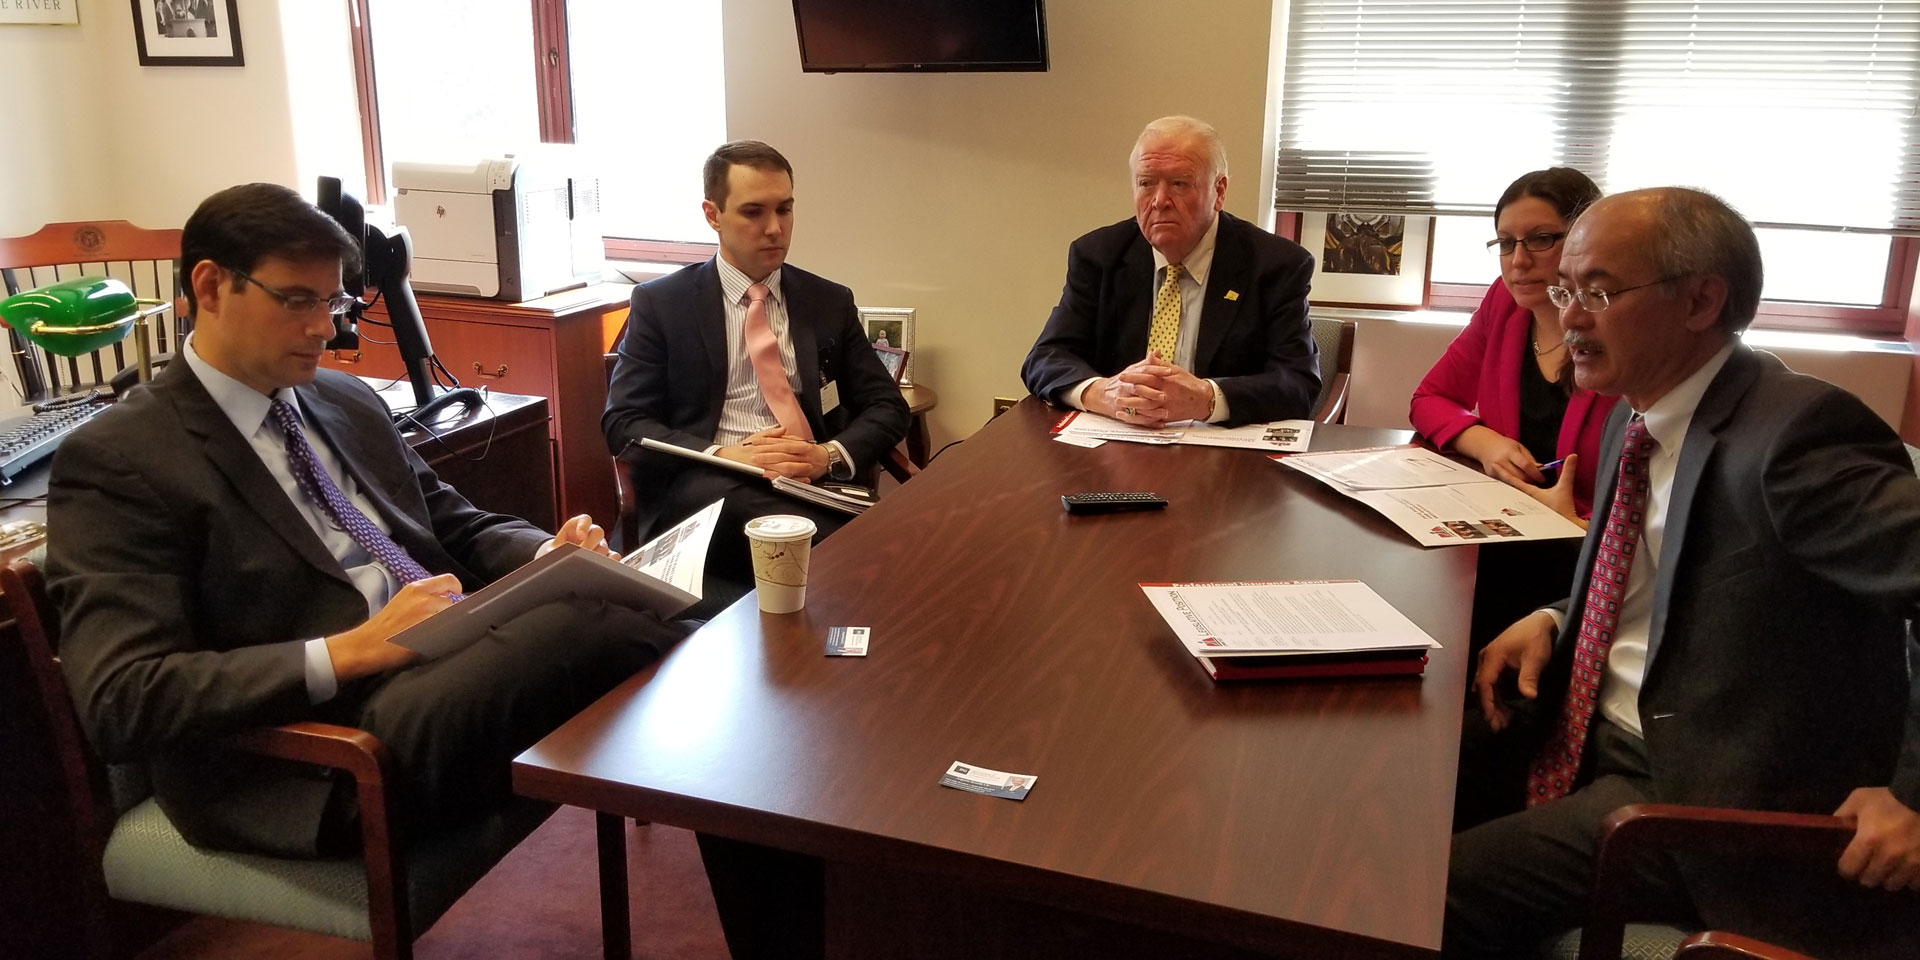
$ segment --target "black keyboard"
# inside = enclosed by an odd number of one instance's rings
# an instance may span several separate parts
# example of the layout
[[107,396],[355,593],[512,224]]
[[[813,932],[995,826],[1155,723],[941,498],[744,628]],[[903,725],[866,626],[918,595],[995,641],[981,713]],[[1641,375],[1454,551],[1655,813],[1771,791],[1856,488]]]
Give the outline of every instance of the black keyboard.
[[11,483],[16,476],[50,455],[67,435],[112,405],[106,402],[87,402],[0,422],[0,485]]

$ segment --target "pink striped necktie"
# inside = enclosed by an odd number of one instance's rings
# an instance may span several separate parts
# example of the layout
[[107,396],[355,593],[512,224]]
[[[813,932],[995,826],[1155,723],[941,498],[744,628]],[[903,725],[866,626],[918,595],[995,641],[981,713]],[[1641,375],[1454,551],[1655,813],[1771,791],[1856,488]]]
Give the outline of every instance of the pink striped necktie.
[[1570,687],[1556,729],[1529,771],[1527,804],[1533,806],[1569,794],[1579,771],[1632,566],[1641,539],[1650,488],[1649,461],[1658,442],[1646,433],[1644,421],[1637,417],[1627,426],[1612,503],[1604,532],[1595,554],[1575,645]]
[[813,436],[782,365],[778,344],[767,317],[765,304],[770,292],[765,285],[757,283],[747,288],[748,303],[745,316],[744,337],[749,357],[756,375],[764,402],[789,436],[812,442]]

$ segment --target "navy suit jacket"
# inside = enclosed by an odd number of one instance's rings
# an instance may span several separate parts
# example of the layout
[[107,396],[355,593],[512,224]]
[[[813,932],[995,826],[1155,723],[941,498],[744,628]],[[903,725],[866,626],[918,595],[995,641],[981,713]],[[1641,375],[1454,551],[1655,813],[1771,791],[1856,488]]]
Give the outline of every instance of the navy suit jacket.
[[[1308,417],[1320,386],[1319,360],[1308,317],[1307,297],[1313,269],[1313,258],[1296,244],[1221,211],[1192,367],[1194,376],[1218,380],[1234,424]],[[1089,378],[1111,376],[1146,356],[1152,304],[1153,250],[1132,218],[1088,233],[1072,243],[1063,293],[1022,367],[1023,380],[1031,393],[1059,406],[1072,406],[1066,393]]]
[[[701,451],[710,446],[722,412],[728,380],[728,349],[722,288],[716,263],[710,260],[635,287],[630,312],[620,343],[602,424],[611,452],[632,461],[644,531],[673,478],[692,461],[628,446],[642,436]],[[837,440],[860,469],[872,466],[904,438],[909,420],[908,406],[867,339],[850,289],[787,264],[781,268],[781,285],[801,388],[796,395],[817,442]],[[821,391],[828,380],[838,383],[840,406],[823,414]]]

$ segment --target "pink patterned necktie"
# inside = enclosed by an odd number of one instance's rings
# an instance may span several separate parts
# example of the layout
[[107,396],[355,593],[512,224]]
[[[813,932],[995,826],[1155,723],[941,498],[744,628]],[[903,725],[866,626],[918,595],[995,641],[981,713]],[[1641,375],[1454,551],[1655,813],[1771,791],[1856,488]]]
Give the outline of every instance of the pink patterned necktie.
[[744,336],[747,351],[758,381],[763,399],[788,436],[812,441],[813,436],[782,365],[777,341],[767,318],[765,304],[770,292],[765,285],[757,283],[748,288],[747,295],[749,300],[745,315]]
[[[283,400],[274,399],[270,406],[272,419],[284,436],[292,473],[302,492],[373,558],[383,566],[403,585],[432,576],[351,502],[320,465],[301,428],[298,416],[292,405]],[[462,597],[455,593],[452,598],[457,601]]]
[[1575,647],[1570,686],[1555,731],[1529,770],[1527,803],[1529,807],[1570,794],[1581,764],[1611,644],[1615,634],[1633,560],[1640,544],[1650,486],[1649,461],[1658,441],[1647,435],[1644,421],[1636,416],[1626,429],[1611,508],[1607,515],[1606,526],[1594,558]]

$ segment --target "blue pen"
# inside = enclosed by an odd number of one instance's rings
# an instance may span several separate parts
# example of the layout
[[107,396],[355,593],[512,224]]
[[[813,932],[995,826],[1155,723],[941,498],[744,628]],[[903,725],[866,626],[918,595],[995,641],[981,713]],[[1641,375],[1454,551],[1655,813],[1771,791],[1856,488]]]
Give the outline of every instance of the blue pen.
[[1540,465],[1539,470],[1543,477],[1547,478],[1551,483],[1554,476],[1565,462],[1564,458]]

